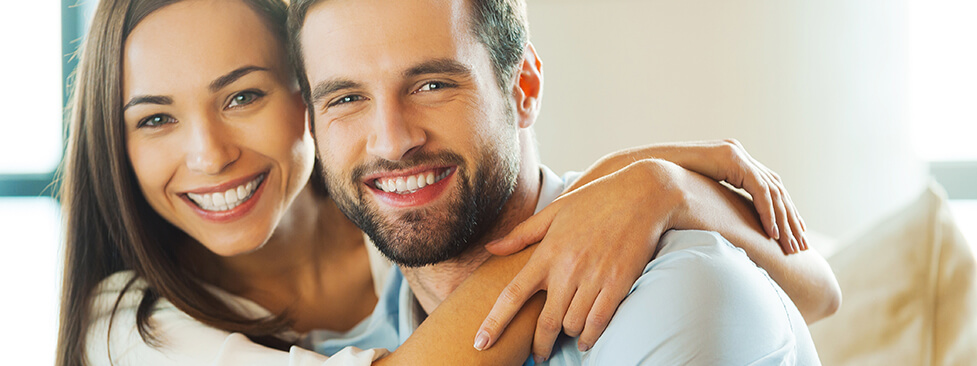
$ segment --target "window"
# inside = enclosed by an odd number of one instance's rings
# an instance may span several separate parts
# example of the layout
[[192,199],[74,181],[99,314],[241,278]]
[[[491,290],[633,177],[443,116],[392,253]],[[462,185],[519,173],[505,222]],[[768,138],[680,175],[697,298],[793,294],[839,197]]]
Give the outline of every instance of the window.
[[977,176],[977,107],[977,46],[973,39],[977,31],[977,22],[972,21],[977,14],[977,2],[966,0],[909,0],[909,83],[910,119],[913,125],[914,144],[920,156],[929,162],[933,177],[946,188],[950,199],[950,206],[956,220],[970,243],[977,249]]
[[26,364],[53,364],[57,330],[60,283],[60,264],[61,222],[58,202],[52,197],[56,189],[51,183],[63,152],[63,106],[66,100],[65,80],[77,61],[69,57],[79,44],[97,0],[63,0],[59,1],[21,1],[5,2],[0,13],[0,36],[4,49],[3,66],[0,71],[3,86],[0,90],[0,108],[5,114],[0,120],[0,242],[5,243],[5,252],[0,261],[0,286],[6,293],[3,312],[13,315],[8,322],[10,331],[0,335],[0,343],[30,359]]

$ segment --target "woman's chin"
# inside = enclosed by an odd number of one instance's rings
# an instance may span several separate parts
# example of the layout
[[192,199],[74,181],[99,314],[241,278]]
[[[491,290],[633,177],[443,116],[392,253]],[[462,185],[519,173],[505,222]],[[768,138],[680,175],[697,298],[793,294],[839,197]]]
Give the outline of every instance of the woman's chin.
[[[254,240],[258,235],[249,235],[246,237],[239,237],[235,235],[231,235],[215,240],[219,238],[210,238],[200,241],[208,250],[217,255],[224,257],[231,257],[243,255],[251,253],[261,249],[264,245],[266,241]],[[227,240],[229,239],[237,239],[235,240]]]

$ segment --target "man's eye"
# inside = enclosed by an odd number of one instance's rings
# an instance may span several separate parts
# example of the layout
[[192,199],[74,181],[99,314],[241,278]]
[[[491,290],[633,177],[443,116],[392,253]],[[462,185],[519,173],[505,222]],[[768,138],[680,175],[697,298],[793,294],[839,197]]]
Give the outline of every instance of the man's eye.
[[258,92],[260,91],[249,90],[237,94],[232,97],[230,102],[227,108],[231,108],[235,107],[244,106],[252,103],[264,96],[264,93]]
[[339,98],[335,100],[328,105],[330,107],[346,104],[354,102],[363,100],[365,97],[358,95],[348,95]]
[[171,123],[175,123],[176,121],[173,117],[163,114],[156,114],[143,119],[137,124],[136,128],[149,127],[154,128],[159,127],[165,124]]
[[422,85],[418,90],[419,91],[431,91],[445,88],[449,86],[447,83],[436,81],[432,81],[434,82],[428,82]]

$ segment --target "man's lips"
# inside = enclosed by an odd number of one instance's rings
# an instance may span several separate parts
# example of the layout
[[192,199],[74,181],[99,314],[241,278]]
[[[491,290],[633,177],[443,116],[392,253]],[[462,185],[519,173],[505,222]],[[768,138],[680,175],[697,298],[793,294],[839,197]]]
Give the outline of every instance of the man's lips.
[[367,184],[379,190],[390,193],[405,194],[411,193],[418,190],[441,181],[449,175],[454,169],[453,167],[440,167],[436,168],[430,168],[418,171],[416,169],[406,174],[402,173],[377,177],[370,179]]
[[379,176],[375,175],[368,178],[367,185],[380,201],[394,207],[407,207],[423,205],[439,197],[446,187],[447,183],[457,170],[456,166],[445,167],[414,169],[404,172]]

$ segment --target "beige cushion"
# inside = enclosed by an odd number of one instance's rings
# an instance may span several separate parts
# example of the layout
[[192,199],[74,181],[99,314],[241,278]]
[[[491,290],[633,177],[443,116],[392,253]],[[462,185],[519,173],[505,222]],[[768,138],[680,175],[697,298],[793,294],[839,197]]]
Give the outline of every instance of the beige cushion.
[[977,285],[974,255],[953,221],[947,206],[943,189],[932,183],[918,200],[868,230],[850,243],[842,243],[842,249],[827,259],[836,274],[843,293],[843,305],[836,314],[811,326],[811,331],[824,365],[977,365]]

